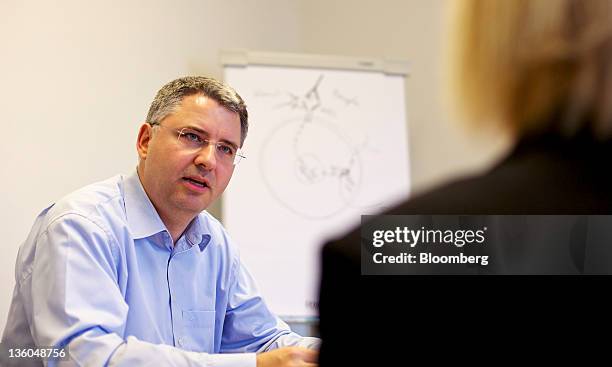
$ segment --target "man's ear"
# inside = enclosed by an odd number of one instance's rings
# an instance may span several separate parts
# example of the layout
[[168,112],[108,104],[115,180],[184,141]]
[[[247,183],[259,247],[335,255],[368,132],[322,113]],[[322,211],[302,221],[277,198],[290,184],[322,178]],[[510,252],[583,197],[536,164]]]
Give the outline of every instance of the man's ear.
[[137,151],[140,159],[142,160],[146,159],[147,154],[149,145],[152,135],[152,126],[147,123],[143,123],[139,130],[137,141]]

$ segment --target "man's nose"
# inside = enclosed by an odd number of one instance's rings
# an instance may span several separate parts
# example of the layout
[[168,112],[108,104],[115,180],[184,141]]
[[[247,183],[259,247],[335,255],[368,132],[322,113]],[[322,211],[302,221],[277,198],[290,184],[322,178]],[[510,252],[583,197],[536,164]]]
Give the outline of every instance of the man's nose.
[[216,148],[215,144],[207,144],[199,150],[195,159],[195,164],[204,166],[205,169],[211,170],[216,167]]

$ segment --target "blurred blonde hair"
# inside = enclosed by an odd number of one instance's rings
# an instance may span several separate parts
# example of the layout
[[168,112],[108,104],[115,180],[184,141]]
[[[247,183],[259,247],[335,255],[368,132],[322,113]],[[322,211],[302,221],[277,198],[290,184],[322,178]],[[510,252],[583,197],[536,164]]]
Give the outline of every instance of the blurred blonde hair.
[[463,117],[475,123],[496,122],[516,136],[548,131],[554,131],[571,136],[586,127],[597,137],[603,138],[612,136],[612,74],[609,68],[612,64],[612,0],[451,0],[453,21],[451,39],[451,78],[456,106]]

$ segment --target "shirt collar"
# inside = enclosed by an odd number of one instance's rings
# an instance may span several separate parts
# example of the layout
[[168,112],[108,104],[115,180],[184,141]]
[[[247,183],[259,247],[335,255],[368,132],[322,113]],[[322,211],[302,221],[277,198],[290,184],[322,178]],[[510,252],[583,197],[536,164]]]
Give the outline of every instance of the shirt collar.
[[127,176],[124,182],[124,195],[126,214],[128,226],[135,239],[145,238],[167,230],[164,224],[143,188],[136,170],[131,175]]
[[184,236],[190,246],[199,246],[200,250],[203,251],[210,241],[211,237],[208,233],[211,233],[201,215],[197,215],[184,232]]
[[[146,238],[167,230],[167,229],[145,191],[136,170],[131,175],[127,176],[124,182],[124,196],[127,220],[128,226],[135,239]],[[194,218],[185,231],[184,236],[190,246],[198,245],[202,252],[210,241],[211,237],[208,233],[210,233],[210,228],[200,214]]]

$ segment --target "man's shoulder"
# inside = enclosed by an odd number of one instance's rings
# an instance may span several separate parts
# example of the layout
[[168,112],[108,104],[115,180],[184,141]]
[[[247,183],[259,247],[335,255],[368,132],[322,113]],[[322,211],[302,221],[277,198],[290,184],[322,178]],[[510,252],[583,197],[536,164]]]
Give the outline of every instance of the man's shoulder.
[[95,222],[99,222],[112,218],[116,219],[118,215],[123,216],[124,211],[122,182],[124,178],[122,175],[116,175],[108,179],[90,184],[76,190],[70,193],[58,200],[42,212],[40,216],[44,216],[48,224],[67,216],[79,216]]
[[27,238],[21,246],[16,271],[29,272],[33,263],[33,259],[39,245],[39,241],[44,234],[55,236],[58,232],[63,237],[69,235],[72,244],[84,243],[75,237],[80,236],[93,238],[100,234],[104,236],[109,234],[109,230],[116,224],[122,221],[115,218],[125,218],[122,206],[121,193],[122,176],[119,175],[103,181],[88,185],[65,196],[41,212],[36,218]]

